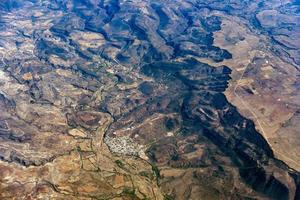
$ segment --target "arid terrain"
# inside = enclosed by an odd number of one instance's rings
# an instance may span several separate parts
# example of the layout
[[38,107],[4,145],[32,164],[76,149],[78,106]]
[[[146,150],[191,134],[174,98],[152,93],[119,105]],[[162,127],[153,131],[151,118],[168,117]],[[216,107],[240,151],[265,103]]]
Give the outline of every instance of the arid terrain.
[[104,199],[123,200],[227,200],[300,200],[300,3],[296,0],[235,0],[168,0],[164,1],[148,0],[1,0],[0,5],[0,193],[0,200],[38,199],[85,200]]

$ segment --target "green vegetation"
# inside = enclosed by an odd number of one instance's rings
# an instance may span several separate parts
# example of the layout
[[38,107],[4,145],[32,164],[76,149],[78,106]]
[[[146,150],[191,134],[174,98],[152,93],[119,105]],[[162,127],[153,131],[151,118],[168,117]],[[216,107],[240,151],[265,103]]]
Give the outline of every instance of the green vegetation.
[[154,164],[152,164],[152,170],[154,173],[157,179],[157,182],[160,177],[161,179],[160,172],[160,171],[158,167]]
[[148,172],[149,171],[142,171],[138,173],[140,174],[138,175],[146,177],[152,180],[153,178],[153,174]]
[[182,136],[186,136],[190,134],[190,133],[191,132],[186,129],[180,129],[177,133],[177,135]]
[[132,199],[136,199],[137,197],[135,193],[135,189],[133,188],[125,187],[123,190],[123,194],[130,197]]
[[165,194],[164,196],[164,200],[174,200],[174,199],[171,195]]
[[109,72],[106,73],[109,78],[113,78],[114,76],[114,74]]
[[79,146],[76,147],[77,152],[81,152],[81,147]]
[[125,164],[120,160],[116,160],[115,163],[116,163],[118,167],[123,168],[125,167]]

